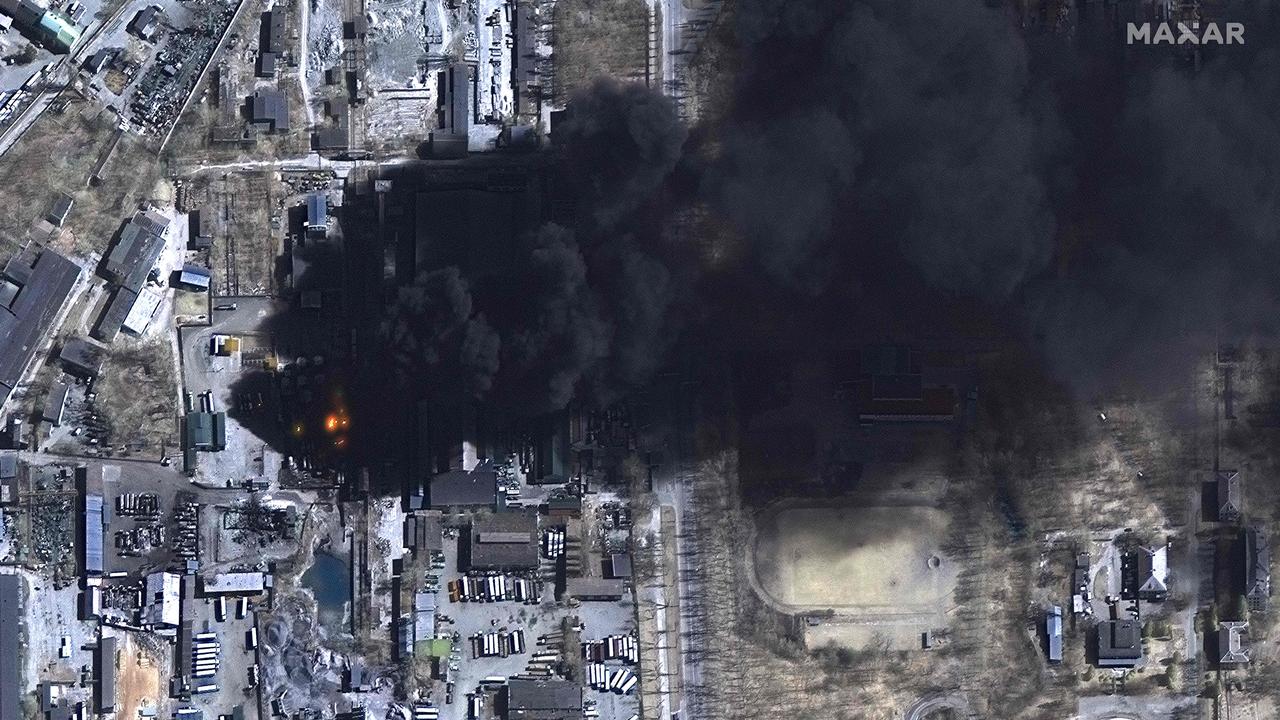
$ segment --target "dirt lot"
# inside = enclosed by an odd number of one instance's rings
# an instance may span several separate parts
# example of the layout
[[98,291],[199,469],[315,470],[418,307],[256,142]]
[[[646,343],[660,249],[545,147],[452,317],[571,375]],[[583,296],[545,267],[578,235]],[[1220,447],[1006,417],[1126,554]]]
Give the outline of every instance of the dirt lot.
[[237,296],[272,294],[276,288],[276,261],[282,250],[284,231],[279,205],[282,191],[273,171],[206,173],[192,177],[188,182],[189,202],[214,218],[214,243],[209,255],[212,273],[211,289],[215,296]]
[[[123,134],[101,172],[102,184],[91,188],[88,182],[95,166],[116,140],[113,117],[69,92],[51,106],[6,154],[4,163],[0,163],[0,181],[6,189],[7,202],[0,208],[0,262],[4,261],[50,209],[59,192],[69,193],[76,201],[54,246],[65,251],[83,253],[104,252],[123,219],[144,200],[164,201],[170,193],[162,179],[163,169],[152,151],[138,138]],[[42,238],[52,228],[46,225]]]
[[144,647],[137,642],[133,633],[126,633],[120,645],[119,664],[117,680],[117,691],[119,707],[119,717],[126,718],[139,717],[139,710],[146,708],[159,711],[159,703],[165,699],[166,692],[162,692],[162,674],[167,678],[171,664],[167,653],[156,653],[162,647],[169,648],[153,642],[156,647]]
[[[175,164],[185,167],[206,163],[224,163],[280,157],[298,157],[308,154],[310,147],[310,134],[296,69],[282,58],[275,78],[256,78],[255,73],[262,13],[267,4],[259,0],[252,0],[242,10],[223,49],[202,84],[194,92],[196,97],[181,118],[164,152]],[[256,142],[213,142],[214,134],[235,136],[243,134],[247,119],[244,110],[246,100],[256,89],[279,89],[288,95],[291,132],[278,135],[257,134]],[[289,14],[285,38],[293,38],[297,32],[298,7],[294,3],[276,2],[275,7]],[[296,41],[291,39],[286,42],[287,49],[297,53]]]
[[947,527],[947,516],[939,510],[921,507],[870,508],[790,507],[767,514],[761,521],[753,562],[765,590],[779,603],[798,610],[803,608],[876,609],[883,611],[906,611],[916,606],[932,606],[954,589],[955,573],[939,548]]
[[553,20],[554,94],[556,103],[563,103],[574,91],[602,75],[622,81],[645,81],[648,50],[649,18],[648,8],[644,0],[563,0],[555,5]]
[[163,340],[141,341],[121,338],[110,347],[103,366],[103,371],[96,386],[98,408],[110,431],[102,445],[112,448],[121,456],[159,456],[166,447],[173,452],[178,446],[176,414],[177,404],[176,380],[171,345]]

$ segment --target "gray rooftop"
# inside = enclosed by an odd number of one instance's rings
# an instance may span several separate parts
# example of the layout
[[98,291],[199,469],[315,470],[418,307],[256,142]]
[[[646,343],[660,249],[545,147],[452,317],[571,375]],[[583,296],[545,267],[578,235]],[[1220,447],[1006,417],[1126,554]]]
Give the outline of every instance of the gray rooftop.
[[432,478],[429,488],[429,501],[431,506],[435,508],[464,507],[492,507],[496,499],[496,474],[492,469],[478,468],[469,472],[459,469],[438,473]]
[[540,563],[537,536],[538,525],[536,515],[524,512],[503,512],[475,518],[470,529],[468,547],[469,553],[468,566],[473,568],[536,569]]
[[537,680],[513,679],[507,683],[507,717],[511,719],[538,720],[557,720],[581,717],[583,701],[582,696],[582,688],[579,684],[561,680]]
[[21,288],[7,308],[0,307],[0,405],[6,400],[20,380],[55,318],[65,303],[80,274],[80,267],[52,250],[44,250],[29,268],[22,264],[6,266],[6,275],[18,275],[24,278]]
[[85,571],[90,574],[100,574],[104,572],[104,537],[105,533],[103,496],[96,494],[87,494],[85,500],[84,530]]
[[12,574],[2,574],[0,578],[0,618],[5,618],[0,624],[0,657],[5,659],[0,665],[0,718],[21,718],[22,683],[21,666],[12,659],[20,657],[19,631],[21,612],[22,582],[20,576]]
[[1140,661],[1143,653],[1141,639],[1141,626],[1139,622],[1131,619],[1106,620],[1097,626],[1098,658],[1098,665],[1102,667],[1132,667]]

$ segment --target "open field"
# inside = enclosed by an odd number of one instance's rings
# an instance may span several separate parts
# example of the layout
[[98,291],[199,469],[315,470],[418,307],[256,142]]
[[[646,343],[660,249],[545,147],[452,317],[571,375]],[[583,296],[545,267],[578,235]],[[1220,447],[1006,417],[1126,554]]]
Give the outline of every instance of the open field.
[[601,76],[623,81],[645,82],[650,21],[648,8],[644,0],[564,0],[555,4],[553,20],[554,95],[557,103],[564,103],[575,91]]
[[774,601],[793,610],[875,610],[883,612],[907,612],[935,605],[954,589],[955,571],[939,549],[949,520],[944,512],[926,507],[845,507],[790,507],[767,513],[761,520],[752,561],[764,589]]
[[176,381],[171,346],[167,341],[133,341],[124,337],[111,346],[106,354],[102,373],[96,386],[98,407],[109,429],[103,444],[123,456],[159,456],[166,447],[175,453],[178,446],[176,414]]
[[[117,137],[112,116],[69,90],[46,111],[6,154],[0,166],[0,181],[6,189],[7,202],[0,209],[0,262],[4,261],[33,230],[42,239],[53,231],[58,238],[52,245],[62,251],[84,254],[104,252],[121,223],[143,200],[163,200],[170,195],[162,180],[163,167],[142,139],[126,134]],[[73,196],[75,203],[60,233],[42,220],[61,191]],[[92,188],[89,183],[94,168],[114,145],[114,149],[100,171],[101,184]]]
[[283,234],[282,217],[278,206],[283,192],[273,171],[244,171],[221,174],[206,173],[195,176],[188,181],[189,203],[213,217],[214,241],[210,251],[211,287],[214,296],[236,296],[272,294],[276,288],[276,262],[282,250]]

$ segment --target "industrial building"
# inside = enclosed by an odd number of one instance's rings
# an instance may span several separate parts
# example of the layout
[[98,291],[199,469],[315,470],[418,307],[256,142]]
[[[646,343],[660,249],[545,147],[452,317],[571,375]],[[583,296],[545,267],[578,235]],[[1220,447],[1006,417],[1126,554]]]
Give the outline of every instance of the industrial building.
[[15,504],[19,499],[18,460],[17,452],[12,450],[0,451],[0,505],[8,505]]
[[50,423],[55,427],[61,426],[65,412],[69,386],[60,382],[54,382],[48,391],[42,411],[42,420]]
[[533,680],[516,678],[508,681],[504,692],[505,717],[509,720],[578,720],[582,717],[583,707],[582,686],[576,683],[560,680]]
[[188,248],[194,250],[206,250],[211,248],[214,234],[212,214],[196,208],[189,213],[189,233]]
[[1063,638],[1062,623],[1062,607],[1055,605],[1048,610],[1045,617],[1045,626],[1047,646],[1047,656],[1050,663],[1060,663],[1062,659],[1062,642]]
[[154,211],[138,211],[125,225],[103,266],[103,276],[120,287],[99,322],[94,335],[105,342],[113,341],[121,330],[139,335],[144,332],[163,296],[144,287],[165,246],[164,235],[169,223],[168,218]]
[[80,30],[72,19],[61,11],[52,9],[33,0],[0,0],[0,12],[11,18],[15,27],[32,42],[55,53],[68,54],[80,37]]
[[414,552],[425,552],[433,554],[442,554],[444,549],[443,530],[443,515],[438,511],[419,511],[408,515],[405,520],[404,531],[404,545],[407,550]]
[[101,637],[95,656],[96,681],[95,686],[95,705],[99,714],[113,713],[116,708],[116,687],[118,646],[116,637]]
[[35,251],[28,249],[13,257],[6,265],[0,283],[0,406],[4,405],[22,378],[80,277],[81,268],[73,262],[51,250]]
[[497,476],[496,472],[486,465],[470,471],[458,469],[437,473],[431,480],[429,486],[428,499],[429,507],[437,509],[492,508],[496,502]]
[[612,553],[609,557],[607,564],[607,577],[615,579],[630,579],[633,571],[631,555],[628,553]]
[[617,579],[586,577],[573,577],[567,579],[565,593],[567,597],[582,601],[620,601],[625,594],[625,584],[623,580]]
[[13,660],[21,657],[20,626],[19,618],[23,617],[21,609],[23,591],[21,576],[14,574],[0,574],[0,618],[5,618],[0,624],[0,657],[6,659],[0,663],[0,718],[22,718],[22,675],[21,664]]
[[1106,620],[1097,625],[1097,666],[1102,667],[1120,667],[1131,668],[1140,663],[1143,657],[1143,650],[1141,636],[1141,626],[1139,621],[1131,619]]
[[270,576],[262,572],[230,572],[209,576],[202,579],[201,588],[204,596],[231,595],[257,595],[265,591],[270,585]]
[[259,90],[247,98],[248,110],[251,124],[266,132],[273,133],[287,133],[290,129],[288,98],[282,92],[274,90]]
[[75,338],[65,342],[59,353],[59,361],[64,371],[76,377],[87,379],[96,377],[100,371],[102,362],[101,354],[98,348],[82,338]]
[[209,412],[193,411],[186,414],[184,425],[184,448],[207,451],[220,451],[226,448],[225,413],[219,412],[213,413]]
[[164,248],[164,235],[169,223],[167,218],[154,211],[137,211],[122,229],[119,238],[108,255],[103,268],[106,279],[114,283],[137,291],[145,282]]
[[1271,593],[1270,570],[1271,557],[1269,539],[1261,527],[1249,527],[1244,530],[1244,553],[1245,581],[1244,594],[1250,609],[1254,611],[1265,611],[1268,607]]
[[328,224],[328,208],[327,199],[324,193],[316,192],[307,196],[306,209],[305,231],[308,237],[315,238],[324,238],[327,232]]
[[859,376],[850,389],[859,421],[866,423],[883,422],[948,422],[956,419],[961,411],[960,398],[969,396],[975,385],[975,371],[970,361],[961,354],[923,350],[908,346],[888,344],[865,346],[861,352]]
[[203,292],[209,290],[211,281],[211,270],[192,264],[185,264],[179,274],[177,284],[186,289]]
[[479,517],[472,521],[466,545],[466,567],[472,570],[536,570],[540,564],[537,515],[526,512],[501,512]]
[[145,582],[145,604],[143,608],[142,619],[143,623],[155,630],[174,632],[180,624],[181,599],[181,576],[171,572],[153,572],[148,575]]
[[143,40],[149,42],[154,40],[159,31],[161,7],[155,5],[150,5],[139,10],[130,22],[126,29],[130,33]]
[[87,492],[85,496],[85,507],[83,515],[82,531],[83,535],[82,546],[84,550],[84,569],[86,574],[92,576],[101,575],[105,572],[104,561],[105,523],[104,516],[104,502],[102,494]]

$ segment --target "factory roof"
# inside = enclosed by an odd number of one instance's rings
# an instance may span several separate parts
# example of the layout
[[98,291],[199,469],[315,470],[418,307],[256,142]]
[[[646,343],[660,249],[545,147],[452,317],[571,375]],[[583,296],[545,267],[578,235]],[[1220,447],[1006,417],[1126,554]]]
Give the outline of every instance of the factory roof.
[[186,264],[180,272],[179,283],[188,287],[204,290],[209,288],[211,280],[211,275],[210,270],[196,265]]
[[143,287],[140,291],[121,324],[121,329],[136,335],[142,335],[146,329],[163,299],[160,293],[148,287]]
[[94,336],[105,342],[111,342],[115,339],[138,299],[138,293],[126,287],[120,287],[100,320],[94,332]]
[[614,600],[619,599],[624,595],[625,589],[624,581],[620,579],[611,579],[591,577],[574,577],[568,579],[566,585],[566,596],[584,600]]
[[583,701],[581,684],[561,680],[531,680],[514,678],[509,681],[506,688],[507,696],[507,716],[509,720],[557,720],[581,717]]
[[261,46],[265,52],[280,54],[284,52],[284,47],[287,15],[283,12],[264,11],[261,16]]
[[322,232],[327,225],[328,219],[327,215],[328,211],[327,203],[327,199],[324,193],[316,192],[308,195],[306,205],[307,210],[306,223],[308,231],[318,229]]
[[194,209],[189,214],[189,232],[190,242],[192,246],[202,245],[207,248],[210,243],[197,243],[197,240],[212,240],[214,232],[212,212],[207,212],[200,209]]
[[178,627],[180,620],[181,598],[181,578],[177,573],[167,572],[155,572],[148,575],[146,579],[144,614],[143,618],[146,623],[157,626]]
[[536,569],[540,563],[538,547],[538,532],[537,515],[525,512],[502,512],[476,518],[471,525],[468,546],[469,553],[468,566],[473,568]]
[[225,426],[225,412],[212,413],[193,411],[186,414],[185,435],[186,447],[202,450],[222,451],[226,447]]
[[207,595],[238,594],[257,594],[263,592],[267,586],[267,576],[261,572],[229,572],[203,578],[203,592]]
[[5,618],[5,622],[0,622],[0,657],[5,658],[5,662],[0,663],[0,718],[22,718],[21,705],[23,693],[21,667],[14,659],[20,657],[19,636],[19,623],[16,619],[21,617],[22,580],[20,576],[15,574],[2,574],[0,578],[0,618]]
[[277,68],[278,54],[274,52],[260,52],[257,61],[256,76],[264,78],[270,78],[274,76]]
[[[20,289],[7,308],[0,307],[0,405],[4,402],[20,380],[54,319],[64,305],[80,274],[80,267],[64,257],[49,249],[40,253],[33,266],[26,266],[25,261],[16,263],[12,260],[6,267],[6,276],[12,278],[15,274],[24,278]],[[30,257],[25,253],[19,257]]]
[[105,534],[103,497],[98,494],[88,493],[85,498],[84,534],[85,571],[89,574],[102,574],[104,570],[104,538]]
[[349,148],[348,128],[339,126],[328,126],[319,129],[313,133],[313,149],[320,152],[343,152]]
[[66,384],[59,382],[54,382],[46,396],[42,412],[42,419],[56,426],[61,425],[66,404],[69,388]]
[[279,91],[273,90],[257,90],[249,99],[252,123],[266,125],[269,131],[278,132],[288,132],[290,128],[289,117],[289,105],[287,97]]
[[58,227],[62,226],[71,210],[74,204],[74,199],[69,195],[65,193],[59,193],[53,204],[49,213],[46,218],[50,223]]
[[99,349],[83,338],[75,338],[66,342],[60,350],[59,359],[63,367],[68,373],[81,377],[95,377],[100,370],[102,361]]
[[614,578],[630,578],[632,575],[632,560],[629,553],[614,553],[610,555],[610,576]]
[[80,37],[80,30],[72,19],[58,10],[48,9],[40,18],[35,29],[46,47],[55,52],[69,52]]
[[128,31],[145,40],[149,40],[154,37],[159,27],[159,16],[160,8],[155,5],[150,5],[137,12],[127,27]]
[[486,467],[468,471],[457,469],[438,473],[432,478],[429,488],[429,496],[430,506],[434,508],[467,507],[493,507],[496,497],[496,472]]
[[155,265],[164,248],[163,233],[168,224],[164,217],[152,212],[138,212],[122,229],[118,240],[108,255],[104,267],[106,278],[137,293],[146,280],[147,276]]
[[472,115],[472,90],[474,72],[472,66],[466,63],[457,62],[440,71],[437,78],[438,92],[438,127],[452,134],[466,136],[470,128]]
[[1060,606],[1053,606],[1046,614],[1046,633],[1048,644],[1048,658],[1050,662],[1060,662],[1062,658],[1062,610]]
[[97,709],[100,714],[113,712],[116,704],[116,669],[117,641],[115,637],[102,637],[99,642],[99,647],[96,655],[97,669],[97,692],[96,701]]
[[413,550],[436,551],[443,551],[443,533],[442,516],[439,511],[420,511],[407,516],[405,522],[405,546]]

